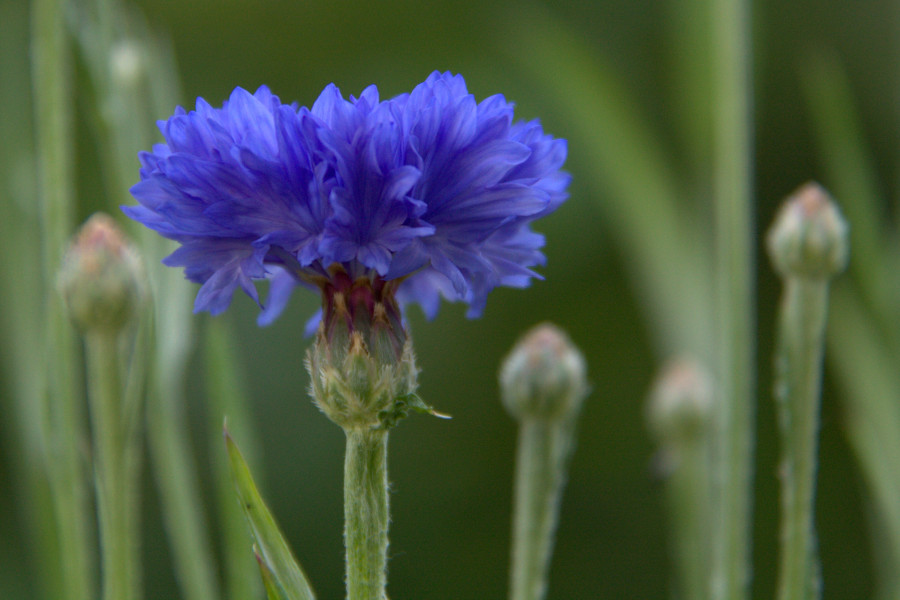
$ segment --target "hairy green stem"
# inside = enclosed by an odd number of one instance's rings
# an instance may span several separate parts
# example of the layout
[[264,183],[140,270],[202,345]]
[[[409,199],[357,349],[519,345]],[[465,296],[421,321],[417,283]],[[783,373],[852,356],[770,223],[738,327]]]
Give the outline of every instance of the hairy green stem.
[[712,40],[715,48],[714,75],[714,155],[716,159],[714,178],[718,345],[715,351],[720,360],[717,377],[720,386],[717,435],[718,452],[716,525],[714,529],[712,598],[738,600],[748,596],[754,415],[753,250],[754,221],[752,208],[750,176],[750,109],[748,7],[745,0],[714,0]]
[[710,486],[708,437],[687,440],[677,447],[677,464],[666,485],[667,496],[674,536],[674,549],[680,581],[681,597],[685,600],[705,600],[709,594],[709,494]]
[[546,596],[549,569],[562,494],[565,482],[566,463],[572,446],[574,419],[549,420],[531,417],[525,417],[520,422],[517,454],[510,582],[510,600],[540,600]]
[[71,129],[68,56],[62,4],[59,0],[34,0],[32,7],[32,71],[34,94],[36,145],[38,160],[38,194],[41,207],[44,294],[46,299],[45,362],[47,372],[44,411],[45,429],[44,440],[53,498],[65,597],[74,600],[94,600],[93,567],[94,545],[90,530],[91,520],[86,468],[80,454],[85,435],[84,418],[76,366],[77,349],[74,333],[65,315],[61,298],[53,290],[65,244],[71,233],[73,221],[73,184],[71,154]]
[[388,483],[387,476],[387,449],[388,433],[386,429],[361,429],[347,428],[346,432],[346,444],[344,492],[347,600],[385,600],[389,515]]
[[124,412],[122,382],[120,373],[117,337],[116,332],[99,331],[86,334],[85,339],[90,411],[92,423],[94,460],[101,547],[103,600],[138,600],[140,596],[139,530],[135,502],[136,473],[131,470],[134,451],[129,451],[135,440],[129,440],[129,423]]
[[816,462],[824,336],[827,308],[828,280],[792,276],[785,279],[780,318],[780,339],[778,351],[776,391],[782,437],[782,461],[780,471],[782,482],[781,559],[777,597],[781,600],[806,600],[820,597],[819,573],[814,525],[814,509]]

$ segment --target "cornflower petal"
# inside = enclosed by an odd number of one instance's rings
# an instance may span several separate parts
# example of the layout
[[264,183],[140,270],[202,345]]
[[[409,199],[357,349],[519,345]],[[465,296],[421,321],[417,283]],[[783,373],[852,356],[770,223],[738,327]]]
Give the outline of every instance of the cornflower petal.
[[298,285],[295,277],[285,270],[276,267],[270,279],[269,292],[265,306],[258,316],[257,322],[259,326],[267,326],[274,322],[286,307],[294,288]]
[[[400,304],[419,303],[429,318],[436,314],[442,298],[468,302],[471,317],[481,313],[490,290],[498,286],[523,287],[539,276],[530,268],[544,263],[544,237],[529,230],[531,222],[554,211],[566,198],[570,176],[561,171],[567,152],[565,141],[545,134],[538,121],[513,123],[513,105],[499,94],[477,102],[460,75],[435,72],[409,93],[382,101],[374,85],[346,99],[334,84],[327,86],[309,109],[281,102],[265,85],[253,93],[237,87],[219,109],[199,98],[193,111],[178,107],[170,118],[158,124],[166,142],[140,154],[140,181],[130,189],[140,205],[122,208],[128,216],[183,245],[163,261],[168,265],[184,267],[186,278],[202,284],[194,309],[222,313],[239,287],[259,304],[254,280],[269,278],[269,294],[258,320],[261,325],[270,324],[283,311],[295,286],[327,288],[332,277],[369,278],[374,289],[395,293]],[[402,277],[399,286],[385,283]]]

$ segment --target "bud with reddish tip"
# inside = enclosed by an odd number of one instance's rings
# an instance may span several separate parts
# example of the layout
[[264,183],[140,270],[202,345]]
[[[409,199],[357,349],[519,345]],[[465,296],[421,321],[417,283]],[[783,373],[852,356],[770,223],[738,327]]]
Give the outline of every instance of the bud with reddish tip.
[[500,374],[500,382],[503,402],[508,411],[516,418],[536,417],[546,419],[558,419],[577,412],[588,390],[585,361],[582,355],[561,330],[550,324],[541,324],[532,329],[518,342],[504,362]]
[[58,279],[58,285],[71,319],[78,329],[83,331],[100,329],[118,331],[131,320],[146,295],[145,271],[136,252],[112,218],[104,213],[97,213],[88,219],[76,236],[62,263]]
[[835,203],[824,189],[816,183],[807,183],[788,198],[780,210],[769,232],[767,240],[769,253],[775,267],[783,276],[796,276],[826,279],[839,273],[846,267],[848,256],[848,226]]

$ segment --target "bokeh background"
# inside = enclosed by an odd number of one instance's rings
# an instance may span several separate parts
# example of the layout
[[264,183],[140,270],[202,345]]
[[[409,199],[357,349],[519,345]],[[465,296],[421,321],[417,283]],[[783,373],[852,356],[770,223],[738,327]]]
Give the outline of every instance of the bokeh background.
[[[134,3],[152,30],[169,38],[179,70],[182,105],[191,106],[198,95],[217,105],[238,85],[252,90],[264,83],[283,99],[310,106],[326,83],[335,82],[346,95],[375,82],[385,98],[409,90],[435,69],[462,73],[477,99],[499,92],[516,103],[517,118],[540,118],[546,130],[569,141],[570,200],[535,227],[547,236],[545,278],[526,290],[496,290],[480,320],[467,320],[463,306],[445,305],[433,323],[414,310],[408,315],[421,370],[421,396],[453,420],[414,416],[399,424],[391,437],[392,522],[389,585],[391,598],[428,600],[501,598],[506,593],[515,426],[499,404],[496,374],[500,361],[521,333],[543,320],[565,328],[587,357],[593,390],[585,405],[563,505],[551,575],[549,599],[669,598],[672,578],[661,480],[654,468],[655,445],[645,429],[645,394],[663,360],[679,350],[660,319],[659,305],[708,306],[707,288],[655,288],[643,279],[641,254],[624,213],[636,205],[653,219],[655,199],[639,196],[647,165],[659,166],[673,186],[677,218],[707,233],[711,217],[711,104],[709,66],[716,49],[709,45],[704,1],[606,0],[602,2],[432,1],[141,0]],[[753,99],[755,229],[765,231],[781,198],[810,178],[830,185],[831,165],[818,144],[813,91],[823,72],[845,82],[883,198],[897,197],[900,109],[900,4],[886,0],[758,0],[751,3]],[[233,329],[241,377],[252,407],[248,418],[260,441],[255,462],[262,489],[321,599],[342,597],[342,432],[314,409],[306,395],[303,324],[317,306],[312,294],[297,294],[284,315],[268,329],[255,326],[256,305],[241,295],[221,318]],[[841,395],[826,372],[817,510],[826,599],[868,598],[873,592],[874,565],[868,519],[870,500],[844,434]],[[770,368],[777,285],[758,237],[757,437],[756,449],[753,598],[773,597],[777,548],[777,451]],[[29,185],[19,162],[30,150],[31,91],[28,76],[28,4],[21,0],[3,0],[0,11],[3,204]],[[36,598],[41,575],[31,563],[15,465],[19,454],[15,424],[3,410],[0,450],[0,598]],[[79,222],[105,203],[97,136],[91,125],[92,86],[75,53],[74,72]],[[192,358],[186,406],[198,481],[212,513],[214,498],[210,473],[223,416],[210,406],[200,350]],[[144,542],[146,598],[180,598],[149,465],[145,462]],[[14,394],[9,360],[0,372],[0,396]],[[34,283],[6,280],[0,294],[13,295]],[[15,353],[6,316],[2,351]],[[660,298],[658,289],[676,289],[680,297]],[[201,334],[211,317],[195,316]],[[876,219],[892,215],[887,202]],[[163,257],[145,256],[153,269]],[[658,232],[669,228],[661,211]]]

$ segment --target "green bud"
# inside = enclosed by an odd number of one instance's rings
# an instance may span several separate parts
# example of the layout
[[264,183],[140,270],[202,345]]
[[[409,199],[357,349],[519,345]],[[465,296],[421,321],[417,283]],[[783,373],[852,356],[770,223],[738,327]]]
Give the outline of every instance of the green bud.
[[848,227],[838,208],[829,195],[822,187],[813,182],[803,186],[791,195],[782,206],[768,234],[768,250],[774,266],[782,275],[826,279],[839,273],[845,268],[848,258]]
[[76,236],[63,261],[58,278],[58,286],[64,300],[69,316],[77,328],[83,331],[94,330],[118,331],[128,324],[144,299],[146,291],[145,274],[139,257],[113,219],[104,213],[96,213],[86,221]]
[[531,417],[552,420],[559,419],[576,414],[588,390],[585,361],[582,355],[561,330],[550,324],[542,324],[535,327],[519,340],[502,364],[500,375],[500,384],[503,403],[510,414],[517,419]]
[[690,359],[680,358],[668,362],[662,369],[651,392],[647,409],[647,420],[649,429],[662,442],[670,442],[694,439],[705,431],[711,419],[713,408],[713,388],[711,376],[702,364]]

